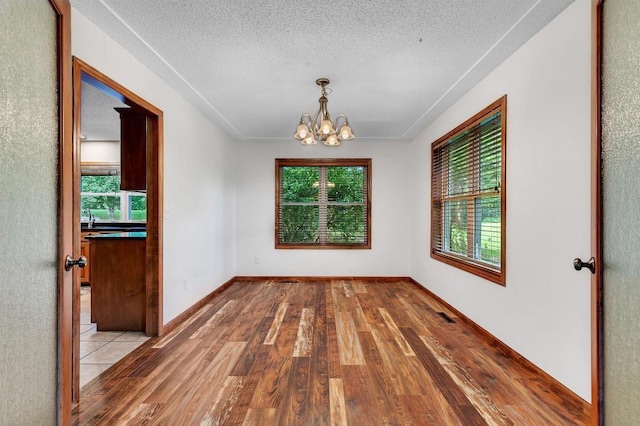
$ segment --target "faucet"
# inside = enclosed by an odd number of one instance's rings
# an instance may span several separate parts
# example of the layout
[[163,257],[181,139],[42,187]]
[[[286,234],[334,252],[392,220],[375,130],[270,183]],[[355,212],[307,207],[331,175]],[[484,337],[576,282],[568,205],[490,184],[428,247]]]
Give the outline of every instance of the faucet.
[[86,212],[88,213],[89,220],[88,227],[89,229],[93,228],[93,226],[95,222],[95,216],[94,216],[89,208],[86,208],[85,211]]

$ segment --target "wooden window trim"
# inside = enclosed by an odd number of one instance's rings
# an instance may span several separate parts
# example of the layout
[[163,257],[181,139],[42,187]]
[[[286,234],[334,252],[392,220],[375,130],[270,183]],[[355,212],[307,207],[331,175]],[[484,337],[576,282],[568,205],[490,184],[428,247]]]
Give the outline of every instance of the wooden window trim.
[[[505,95],[494,102],[443,136],[432,143],[431,156],[431,179],[434,179],[434,152],[439,148],[445,145],[457,135],[470,129],[478,124],[488,116],[497,111],[501,110],[501,127],[502,137],[500,205],[501,209],[501,215],[500,268],[494,268],[464,256],[438,251],[434,246],[435,235],[434,216],[433,209],[436,201],[435,188],[433,182],[431,186],[432,192],[431,196],[432,202],[430,211],[431,219],[430,257],[434,259],[481,277],[503,286],[506,286],[506,220],[507,214],[506,203],[507,189],[506,170],[507,136],[507,96]],[[443,224],[439,224],[438,229],[444,229]],[[468,215],[468,222],[474,219]]]
[[[372,163],[371,159],[275,159],[275,229],[274,240],[276,249],[309,249],[313,250],[355,249],[371,249],[371,243],[372,239],[371,230],[371,211],[372,189],[371,181],[372,171]],[[320,167],[340,166],[349,167],[366,167],[367,171],[366,181],[367,191],[366,209],[367,213],[366,224],[367,242],[363,244],[284,244],[279,242],[280,217],[279,213],[280,207],[279,193],[280,181],[280,168],[289,166]]]

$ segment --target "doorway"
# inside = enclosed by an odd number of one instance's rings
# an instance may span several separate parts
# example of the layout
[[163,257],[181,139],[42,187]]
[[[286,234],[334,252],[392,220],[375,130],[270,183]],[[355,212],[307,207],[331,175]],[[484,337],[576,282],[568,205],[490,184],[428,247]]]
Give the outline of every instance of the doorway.
[[[123,212],[130,219],[135,216],[135,202],[146,195],[146,235],[129,234],[125,240],[119,240],[118,243],[134,244],[142,239],[142,250],[133,245],[126,248],[129,261],[134,253],[138,253],[138,268],[142,272],[135,272],[131,275],[140,287],[136,301],[137,312],[132,316],[139,317],[132,323],[147,336],[158,336],[162,334],[162,226],[161,222],[162,200],[162,111],[81,60],[73,57],[74,113],[74,223],[80,225],[82,215],[87,228],[98,230],[95,226],[97,214],[109,215],[111,219],[122,219]],[[81,123],[83,89],[90,87],[116,101],[126,108],[115,107],[125,122],[124,114],[128,116],[134,115],[143,128],[141,150],[133,159],[134,167],[129,166],[131,170],[141,176],[143,187],[134,185],[132,191],[125,191],[124,177],[119,173],[124,161],[118,165],[118,171],[114,171],[114,162],[84,162],[81,167],[81,144],[84,136],[81,132]],[[76,279],[73,288],[73,348],[72,353],[73,401],[78,401],[80,393],[80,333],[86,329],[88,320],[81,320],[82,297],[81,279]],[[83,168],[92,170],[84,173],[99,176],[117,175],[118,191],[111,196],[105,195],[95,196],[107,200],[104,206],[88,204],[81,207],[81,202],[90,200],[91,196],[83,197],[80,191]],[[117,323],[122,315],[112,312],[103,313],[93,304],[92,315],[100,328],[116,330],[118,325],[103,325],[110,318]],[[98,239],[97,232],[84,232],[95,238],[90,250],[93,256],[98,247],[109,247],[115,237],[113,232],[102,234],[112,240]],[[91,257],[89,257],[90,280],[83,273],[82,280],[89,282],[98,280],[98,271],[92,271]],[[80,233],[75,233],[74,242],[77,247],[90,241],[80,242]],[[130,266],[112,269],[127,274],[133,270]],[[141,223],[130,222],[126,231],[141,231],[132,227]],[[104,300],[113,300],[114,295],[104,293]],[[96,285],[94,299],[98,297],[100,287]],[[118,306],[122,303],[111,303],[110,306]],[[106,220],[101,227],[108,227]],[[103,263],[95,261],[95,267]],[[118,134],[121,127],[118,122]]]

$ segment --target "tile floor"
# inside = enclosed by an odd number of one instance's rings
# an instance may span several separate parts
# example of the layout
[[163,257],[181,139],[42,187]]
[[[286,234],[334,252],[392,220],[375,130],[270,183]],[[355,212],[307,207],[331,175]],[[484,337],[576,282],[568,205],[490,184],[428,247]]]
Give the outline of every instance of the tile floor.
[[81,287],[80,349],[80,383],[81,387],[99,375],[150,338],[140,332],[100,332],[96,330],[96,324],[91,322],[91,316],[90,312],[91,300],[90,287],[86,286]]

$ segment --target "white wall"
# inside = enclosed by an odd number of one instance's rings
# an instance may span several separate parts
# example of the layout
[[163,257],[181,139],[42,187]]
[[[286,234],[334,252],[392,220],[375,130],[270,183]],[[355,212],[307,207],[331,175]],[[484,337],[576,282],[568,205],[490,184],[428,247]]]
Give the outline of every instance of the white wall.
[[235,155],[233,142],[194,107],[75,9],[72,9],[72,53],[164,112],[164,271],[164,323],[169,321],[235,275],[235,194],[233,166]]
[[[578,0],[516,52],[419,135],[411,144],[412,181],[417,182],[413,196],[418,200],[412,209],[412,233],[411,276],[585,399],[590,401],[590,273],[573,271],[572,259],[579,256],[587,260],[590,256],[590,38],[591,13],[589,0]],[[504,94],[508,94],[507,131],[507,194],[506,287],[502,287],[429,258],[430,143],[435,140]]]
[[[409,259],[406,251],[409,243],[408,230],[406,155],[410,144],[401,142],[364,142],[357,139],[343,143],[338,149],[320,145],[305,147],[292,138],[278,142],[249,142],[239,143],[237,155],[237,275],[264,276],[407,276],[409,271]],[[274,249],[275,217],[275,158],[372,158],[372,250],[278,250]],[[259,257],[261,263],[255,264],[255,257]],[[295,129],[295,121],[292,121],[292,134]]]
[[81,151],[81,162],[106,163],[120,163],[120,141],[84,141],[80,143]]

